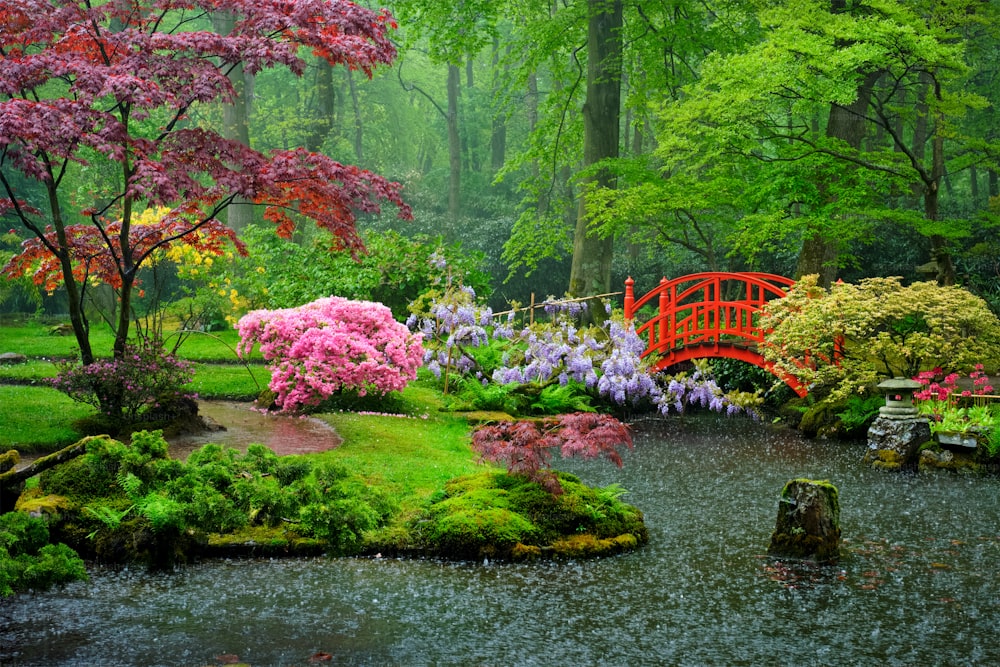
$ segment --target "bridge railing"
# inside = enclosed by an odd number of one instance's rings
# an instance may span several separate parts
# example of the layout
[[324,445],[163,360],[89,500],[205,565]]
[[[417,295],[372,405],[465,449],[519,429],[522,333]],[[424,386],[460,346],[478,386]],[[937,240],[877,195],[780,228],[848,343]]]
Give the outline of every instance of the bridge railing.
[[650,319],[637,327],[637,333],[647,339],[646,353],[668,354],[681,347],[724,343],[751,346],[762,341],[765,332],[757,325],[756,316],[762,305],[772,298],[784,296],[786,288],[794,284],[794,280],[775,274],[752,272],[703,272],[669,280],[664,277],[657,287],[637,299],[634,292],[634,282],[630,277],[625,284],[624,311],[627,319],[634,319],[644,305],[655,303],[658,311]]

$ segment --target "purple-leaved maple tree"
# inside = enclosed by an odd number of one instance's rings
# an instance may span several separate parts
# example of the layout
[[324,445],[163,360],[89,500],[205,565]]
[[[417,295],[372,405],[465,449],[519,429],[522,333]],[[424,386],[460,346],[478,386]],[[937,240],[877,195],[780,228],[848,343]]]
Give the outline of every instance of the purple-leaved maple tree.
[[550,466],[552,450],[557,449],[564,458],[578,456],[585,459],[605,458],[621,468],[622,460],[617,450],[621,446],[632,447],[632,437],[628,426],[612,416],[606,414],[578,412],[538,420],[504,421],[481,426],[472,435],[472,446],[484,460],[505,464],[509,473],[522,476],[539,484],[554,495],[562,494],[562,489],[557,476]]
[[[358,253],[363,247],[355,228],[356,212],[378,212],[382,203],[394,204],[403,218],[411,215],[400,196],[400,186],[370,172],[300,148],[263,153],[191,122],[189,114],[200,105],[234,102],[235,92],[228,75],[238,65],[250,74],[281,66],[300,76],[305,70],[304,49],[329,62],[365,72],[393,60],[396,54],[387,33],[396,26],[390,14],[372,11],[345,0],[113,0],[96,4],[85,0],[2,0],[0,14],[0,217],[15,220],[32,233],[20,252],[3,269],[8,276],[33,275],[35,283],[50,290],[65,285],[71,322],[84,366],[95,362],[83,300],[92,280],[109,284],[118,292],[114,355],[124,355],[132,316],[131,301],[139,269],[154,251],[181,242],[218,254],[229,241],[242,248],[235,234],[218,216],[236,200],[263,207],[265,218],[275,223],[279,234],[289,237],[298,217],[308,218],[332,233],[340,247]],[[78,168],[98,169],[118,186],[74,207],[68,175]],[[211,14],[224,13],[234,19],[232,32],[222,35],[211,32]],[[143,209],[166,206],[170,212],[155,224],[134,224]]]

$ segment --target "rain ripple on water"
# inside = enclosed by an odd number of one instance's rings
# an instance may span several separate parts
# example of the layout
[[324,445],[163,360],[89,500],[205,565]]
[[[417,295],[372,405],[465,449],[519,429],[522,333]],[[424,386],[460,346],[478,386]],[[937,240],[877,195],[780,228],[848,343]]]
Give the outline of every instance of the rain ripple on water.
[[[316,653],[329,653],[337,665],[975,665],[1000,663],[995,623],[1000,614],[997,574],[1000,557],[1000,484],[997,479],[882,474],[860,465],[864,445],[802,440],[797,434],[765,425],[708,417],[641,424],[622,470],[597,462],[566,461],[559,465],[600,486],[617,482],[631,492],[625,498],[645,511],[651,543],[637,552],[599,561],[509,565],[386,559],[323,559],[202,562],[166,576],[128,570],[93,570],[92,581],[41,594],[20,595],[0,605],[0,662],[5,665],[204,665],[227,653],[253,665],[303,665]],[[846,557],[836,567],[779,561],[764,556],[783,483],[798,476],[831,480],[840,490]]]

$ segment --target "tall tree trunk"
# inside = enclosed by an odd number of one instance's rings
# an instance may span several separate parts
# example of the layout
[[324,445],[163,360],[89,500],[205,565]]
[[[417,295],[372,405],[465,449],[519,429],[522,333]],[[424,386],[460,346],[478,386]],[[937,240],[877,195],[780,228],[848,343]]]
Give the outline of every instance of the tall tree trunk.
[[57,187],[53,181],[48,180],[46,186],[53,226],[56,233],[56,254],[59,260],[67,297],[71,326],[80,350],[81,362],[85,367],[95,362],[89,338],[89,323],[83,305],[83,292],[86,288],[86,283],[81,284],[77,283],[73,269],[73,262],[60,204]]
[[[478,109],[473,106],[476,100],[475,96],[470,92],[466,97],[466,109],[461,119],[466,125],[465,130],[460,132],[465,160],[464,168],[467,173],[477,173],[481,171],[481,158],[477,132],[475,126]],[[471,91],[474,87],[474,63],[470,55],[466,63],[466,88]]]
[[[616,158],[619,154],[622,40],[622,0],[588,0],[588,64],[586,100],[583,107],[584,129],[584,167],[589,166],[607,158]],[[590,184],[611,188],[616,185],[612,173],[603,170],[588,179],[580,191],[568,294],[575,297],[609,292],[610,284],[613,237],[601,238],[589,231],[589,216],[586,200],[586,186]]]
[[539,118],[538,105],[538,100],[539,96],[537,71],[533,71],[528,75],[527,84],[528,89],[526,99],[526,116],[528,123],[528,132],[533,133],[537,126]]
[[461,169],[461,146],[458,122],[458,108],[461,72],[457,65],[449,64],[447,79],[447,125],[449,156],[449,168],[448,211],[451,218],[456,219],[460,213],[461,205],[460,193]]
[[356,158],[359,164],[363,163],[363,121],[356,83],[351,70],[347,68],[346,73],[352,105],[354,120],[354,139],[353,144]]
[[[506,118],[502,109],[494,109],[492,117],[490,150],[491,156],[490,165],[493,177],[501,170],[505,162],[506,140]],[[493,99],[497,99],[502,81],[499,75],[500,48],[498,38],[494,37],[492,49],[493,93]]]
[[974,209],[980,208],[981,202],[981,196],[979,184],[979,176],[977,166],[974,164],[969,167],[970,189],[970,196]]
[[[944,175],[944,139],[937,122],[931,142],[932,152],[930,179],[925,188],[924,195],[925,218],[930,221],[939,221],[939,198],[940,184]],[[931,258],[937,265],[937,281],[939,285],[946,286],[954,285],[956,281],[956,273],[950,250],[947,246],[947,240],[943,235],[935,234],[930,237]],[[935,83],[935,93],[940,101],[940,89],[939,84]]]
[[321,150],[334,124],[335,104],[335,88],[333,82],[333,67],[323,59],[317,59],[315,84],[316,104],[310,129],[304,141],[307,150],[317,152]]
[[[873,88],[880,75],[877,71],[867,75],[859,84],[854,102],[846,106],[831,104],[825,133],[828,137],[840,139],[854,149],[860,149],[864,142],[866,130],[866,111],[869,104]],[[805,231],[796,268],[796,277],[813,274],[819,274],[819,284],[828,287],[835,280],[838,268],[837,261],[840,249],[836,235],[818,225],[813,225]]]

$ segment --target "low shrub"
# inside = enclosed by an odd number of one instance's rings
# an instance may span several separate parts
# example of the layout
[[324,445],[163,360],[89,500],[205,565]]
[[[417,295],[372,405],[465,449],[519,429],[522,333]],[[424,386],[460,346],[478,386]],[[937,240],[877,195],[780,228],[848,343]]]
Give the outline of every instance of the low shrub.
[[60,530],[83,551],[103,560],[139,560],[161,568],[186,558],[188,551],[199,547],[199,534],[232,532],[257,527],[282,526],[307,538],[316,538],[338,553],[354,553],[362,547],[365,534],[384,526],[398,508],[393,499],[342,466],[296,457],[283,458],[261,445],[249,445],[246,454],[211,443],[190,454],[187,463],[165,458],[166,446],[159,431],[136,433],[130,445],[102,438],[81,457],[44,473],[40,485],[46,493],[64,494],[72,505]]
[[8,512],[0,516],[0,597],[10,596],[16,592],[33,589],[44,590],[54,585],[87,578],[84,562],[67,544],[49,544],[49,531],[46,521],[21,512]]
[[156,409],[161,403],[172,402],[185,393],[181,389],[193,379],[193,368],[190,364],[165,351],[160,341],[152,340],[127,345],[122,357],[99,361],[86,365],[76,362],[60,363],[58,375],[51,380],[52,386],[79,402],[93,406],[116,424],[133,424],[144,420],[143,412]]

